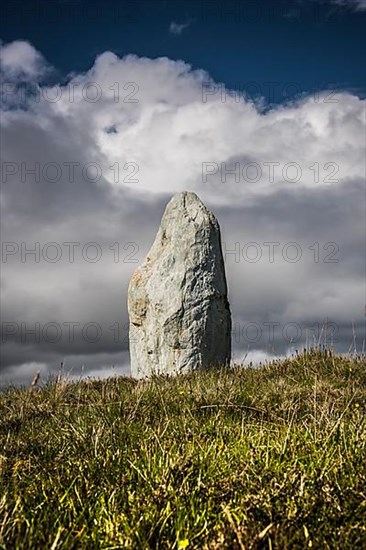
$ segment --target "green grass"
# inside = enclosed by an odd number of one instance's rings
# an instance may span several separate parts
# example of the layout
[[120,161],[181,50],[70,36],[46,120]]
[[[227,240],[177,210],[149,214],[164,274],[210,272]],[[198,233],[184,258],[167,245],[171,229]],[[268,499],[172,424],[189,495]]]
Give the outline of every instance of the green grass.
[[247,549],[256,548],[308,548],[351,549],[366,548],[366,366],[364,358],[340,357],[328,351],[314,350],[291,358],[255,368],[218,369],[170,378],[160,377],[138,382],[129,378],[73,382],[50,380],[37,390],[8,388],[0,397],[0,548],[58,549],[167,548]]

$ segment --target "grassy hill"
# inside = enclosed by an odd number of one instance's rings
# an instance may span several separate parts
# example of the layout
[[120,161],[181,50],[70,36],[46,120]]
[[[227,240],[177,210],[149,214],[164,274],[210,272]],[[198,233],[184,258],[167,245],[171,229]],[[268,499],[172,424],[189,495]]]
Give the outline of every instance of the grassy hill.
[[312,548],[347,549],[366,548],[366,358],[339,357],[326,350],[312,350],[285,360],[254,368],[241,367],[192,373],[174,378],[158,377],[145,381],[122,378],[71,383],[61,379],[48,381],[39,390],[8,388],[0,397],[0,548],[58,549],[179,548],[235,549],[268,548]]

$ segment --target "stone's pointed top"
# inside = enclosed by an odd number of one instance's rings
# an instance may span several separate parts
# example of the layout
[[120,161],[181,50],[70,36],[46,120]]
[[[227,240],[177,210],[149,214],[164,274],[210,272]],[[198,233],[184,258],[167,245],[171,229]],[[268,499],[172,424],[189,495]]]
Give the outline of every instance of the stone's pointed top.
[[193,220],[199,223],[210,221],[215,224],[217,223],[214,215],[205,205],[201,200],[196,193],[189,191],[183,191],[174,195],[166,206],[162,222],[162,226],[166,224],[168,220],[179,218],[182,223],[185,219],[187,223]]
[[201,200],[196,193],[189,191],[183,191],[175,194],[169,202],[167,206],[172,205],[176,206],[181,205],[184,207],[189,206],[198,205],[206,210],[207,209]]
[[173,196],[172,200],[174,200],[184,202],[187,200],[191,202],[198,202],[203,204],[202,202],[196,193],[191,191],[183,191],[178,193],[177,193]]

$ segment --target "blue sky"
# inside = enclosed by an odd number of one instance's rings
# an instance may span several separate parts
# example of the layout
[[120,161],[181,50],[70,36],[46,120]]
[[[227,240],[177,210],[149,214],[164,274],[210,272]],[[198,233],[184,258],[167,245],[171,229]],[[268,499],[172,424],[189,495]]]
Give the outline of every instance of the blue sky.
[[120,2],[111,0],[101,2],[82,0],[27,0],[4,2],[0,36],[5,43],[20,38],[32,43],[58,72],[57,78],[72,71],[84,71],[91,67],[97,54],[110,50],[121,56],[131,53],[152,58],[166,56],[174,60],[182,59],[194,68],[203,68],[218,82],[223,82],[229,88],[245,90],[252,95],[262,94],[269,102],[282,102],[299,93],[320,89],[350,89],[361,95],[365,94],[365,38],[366,6],[362,0],[242,0],[221,2],[217,0],[176,1],[154,0]]

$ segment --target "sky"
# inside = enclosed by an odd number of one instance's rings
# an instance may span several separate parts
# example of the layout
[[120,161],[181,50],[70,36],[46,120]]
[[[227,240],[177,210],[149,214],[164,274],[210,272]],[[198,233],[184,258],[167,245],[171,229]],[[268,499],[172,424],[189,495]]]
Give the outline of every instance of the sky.
[[5,2],[0,30],[1,96],[1,384],[28,384],[39,370],[43,381],[63,368],[70,377],[129,374],[127,288],[134,269],[142,262],[152,244],[166,204],[175,192],[193,190],[215,214],[220,224],[233,324],[232,338],[233,360],[247,364],[293,353],[309,345],[330,344],[340,353],[365,350],[365,36],[366,2],[362,0],[195,1],[95,2],[67,1]]

